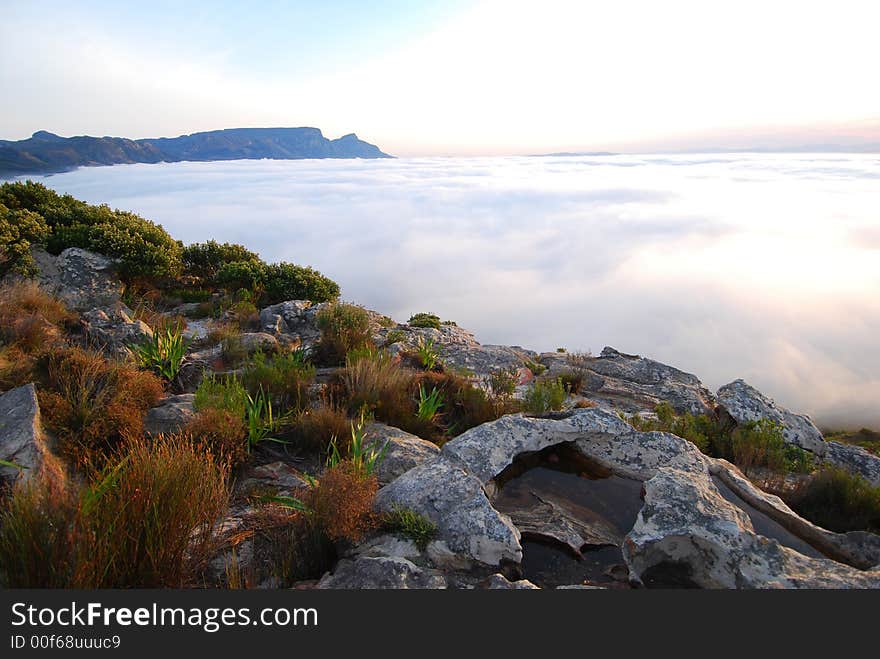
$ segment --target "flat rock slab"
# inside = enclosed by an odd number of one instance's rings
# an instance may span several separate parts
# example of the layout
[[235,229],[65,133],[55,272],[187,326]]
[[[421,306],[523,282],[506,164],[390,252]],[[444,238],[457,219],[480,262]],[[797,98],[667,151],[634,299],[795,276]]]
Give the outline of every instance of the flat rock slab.
[[40,422],[40,412],[35,388],[33,384],[27,384],[8,391],[0,396],[0,459],[17,464],[21,469],[0,466],[0,482],[10,483],[18,481],[26,481],[40,474],[46,462],[54,460],[47,446]]
[[161,434],[171,434],[181,429],[195,417],[194,404],[195,394],[181,394],[163,398],[158,405],[148,410],[144,420],[144,434],[151,436],[157,436]]
[[380,485],[386,485],[413,468],[435,457],[440,453],[440,449],[434,444],[409,433],[393,427],[378,423],[374,423],[367,426],[365,438],[365,447],[379,451],[385,449],[385,455],[378,465],[376,472]]
[[317,589],[446,589],[446,580],[438,571],[421,568],[404,558],[362,556],[355,559],[342,559],[335,567],[332,573],[324,576],[317,584]]

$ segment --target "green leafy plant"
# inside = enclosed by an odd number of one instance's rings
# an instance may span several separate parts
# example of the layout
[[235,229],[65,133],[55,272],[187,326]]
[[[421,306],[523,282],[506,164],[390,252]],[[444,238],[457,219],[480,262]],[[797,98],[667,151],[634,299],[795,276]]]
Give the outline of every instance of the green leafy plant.
[[275,417],[270,394],[259,387],[257,394],[253,396],[248,393],[246,401],[247,441],[248,451],[252,451],[260,442],[267,441],[283,444],[289,443],[283,440],[269,436],[278,430],[281,424],[281,419]]
[[536,377],[539,376],[545,372],[547,367],[543,364],[539,362],[528,359],[525,359],[523,363],[525,367],[529,369]]
[[273,392],[273,400],[283,412],[297,412],[307,407],[309,400],[309,385],[314,381],[315,369],[308,361],[305,351],[300,350],[288,353],[278,354],[270,357],[261,351],[256,352],[245,366],[241,376],[242,383],[248,392],[256,394],[260,388]]
[[22,471],[26,468],[22,466],[10,461],[0,459],[0,467],[4,467],[13,468]]
[[406,334],[403,330],[395,329],[387,332],[385,336],[385,346],[389,346],[402,341],[406,338]]
[[[374,444],[366,443],[365,419],[362,415],[358,422],[351,422],[351,440],[349,446],[347,459],[351,464],[355,473],[364,478],[372,477],[378,465],[384,458],[391,442],[386,442],[381,449],[377,450]],[[331,442],[328,449],[327,467],[331,469],[340,465],[345,459],[338,447],[338,444],[335,437]]]
[[785,496],[786,502],[800,515],[827,529],[838,532],[862,530],[876,533],[880,532],[880,487],[872,485],[862,477],[839,468],[827,467],[812,476]]
[[440,318],[436,315],[432,313],[416,313],[410,317],[408,323],[411,327],[440,329],[441,323]]
[[317,349],[320,359],[325,363],[335,365],[342,363],[349,352],[372,346],[372,334],[370,328],[369,316],[366,310],[356,305],[338,302],[330,304],[319,311],[317,315],[317,322],[322,335]]
[[412,540],[420,550],[424,551],[430,542],[437,536],[438,528],[430,519],[408,508],[396,505],[383,516],[383,521],[388,530],[398,532]]
[[185,356],[188,344],[184,338],[181,330],[174,327],[169,326],[154,331],[153,336],[138,344],[128,346],[140,367],[154,372],[168,381],[173,380],[179,372]]
[[432,370],[441,363],[440,354],[433,340],[420,337],[416,348],[416,352],[423,367],[428,370]]
[[419,396],[417,416],[421,421],[431,421],[436,417],[439,410],[443,405],[443,395],[436,387],[432,389],[431,393],[427,394],[423,385],[419,384]]

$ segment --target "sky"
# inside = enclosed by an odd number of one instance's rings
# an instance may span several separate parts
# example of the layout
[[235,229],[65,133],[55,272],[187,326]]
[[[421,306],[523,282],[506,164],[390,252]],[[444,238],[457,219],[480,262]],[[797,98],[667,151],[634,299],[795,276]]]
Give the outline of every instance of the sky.
[[23,139],[40,128],[64,135],[171,136],[221,128],[249,126],[316,126],[331,138],[351,132],[398,156],[523,154],[587,150],[642,151],[689,150],[833,144],[858,150],[880,145],[880,85],[876,84],[877,40],[880,6],[875,0],[838,0],[834,2],[743,0],[731,3],[680,0],[523,1],[499,0],[268,2],[169,2],[3,0],[0,28],[0,139]]

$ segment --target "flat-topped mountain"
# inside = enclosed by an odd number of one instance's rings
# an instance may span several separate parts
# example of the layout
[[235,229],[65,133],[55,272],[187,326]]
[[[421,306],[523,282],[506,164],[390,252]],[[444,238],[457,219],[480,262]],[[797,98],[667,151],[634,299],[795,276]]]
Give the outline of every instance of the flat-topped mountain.
[[18,141],[0,141],[0,175],[57,172],[82,166],[189,161],[209,161],[242,159],[391,158],[374,145],[361,140],[353,133],[333,140],[327,139],[318,128],[301,127],[297,128],[238,128],[196,133],[172,138],[153,138],[133,140],[124,138],[80,136],[65,138],[46,131],[38,131],[30,138]]

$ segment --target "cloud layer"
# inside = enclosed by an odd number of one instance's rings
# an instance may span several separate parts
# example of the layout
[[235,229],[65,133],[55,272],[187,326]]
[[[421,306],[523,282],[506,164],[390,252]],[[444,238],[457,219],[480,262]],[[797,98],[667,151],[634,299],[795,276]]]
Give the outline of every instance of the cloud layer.
[[653,357],[695,373],[713,388],[741,376],[790,407],[812,413],[821,423],[880,426],[880,272],[877,195],[880,160],[875,156],[655,156],[657,157],[406,159],[387,161],[253,161],[124,166],[80,170],[47,178],[47,185],[81,198],[133,210],[161,223],[186,243],[210,238],[245,243],[267,259],[312,264],[341,283],[345,297],[404,320],[417,311],[433,311],[474,331],[482,342],[519,344],[539,350],[616,348]]

